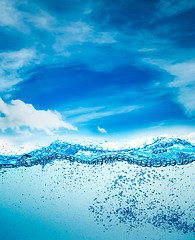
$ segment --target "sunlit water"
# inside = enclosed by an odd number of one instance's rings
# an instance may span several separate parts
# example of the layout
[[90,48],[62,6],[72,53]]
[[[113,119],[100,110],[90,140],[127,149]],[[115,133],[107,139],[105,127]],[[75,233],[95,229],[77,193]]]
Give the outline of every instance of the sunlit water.
[[161,240],[189,240],[194,239],[194,204],[195,194],[194,187],[195,183],[194,175],[195,147],[190,143],[184,140],[159,138],[151,144],[138,148],[106,150],[100,147],[75,145],[62,142],[54,142],[48,147],[35,150],[29,153],[20,155],[2,154],[0,161],[0,223],[1,227],[0,240],[24,239],[35,240],[43,239],[52,240],[56,239],[63,240],[83,239],[100,240],[105,239],[124,240],[128,239],[137,240],[150,239]]

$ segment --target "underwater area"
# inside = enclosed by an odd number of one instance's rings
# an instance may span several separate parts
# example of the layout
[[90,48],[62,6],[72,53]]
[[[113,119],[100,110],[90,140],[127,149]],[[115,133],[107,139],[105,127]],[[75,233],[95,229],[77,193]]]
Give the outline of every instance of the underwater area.
[[0,224],[1,228],[0,235],[1,240],[23,239],[34,240],[52,240],[56,239],[63,240],[74,240],[79,239],[92,240],[111,239],[118,240],[124,239],[141,240],[145,239],[152,240],[194,240],[195,226],[195,212],[194,205],[195,193],[194,189],[195,185],[194,177],[195,167],[195,146],[188,141],[177,138],[159,138],[151,143],[137,148],[104,149],[95,145],[86,146],[78,144],[72,144],[58,141],[54,142],[47,147],[43,147],[23,154],[4,153],[1,148],[0,165]]

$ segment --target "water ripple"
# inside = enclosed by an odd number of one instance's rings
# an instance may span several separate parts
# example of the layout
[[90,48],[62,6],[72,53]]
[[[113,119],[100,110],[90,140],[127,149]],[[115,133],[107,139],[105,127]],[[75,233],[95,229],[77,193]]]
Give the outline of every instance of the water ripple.
[[125,161],[131,164],[136,164],[145,167],[156,167],[173,165],[182,165],[192,163],[195,159],[195,146],[189,142],[185,140],[177,138],[157,138],[154,142],[150,144],[146,144],[142,147],[136,148],[128,148],[120,150],[107,150],[91,145],[89,147],[78,144],[71,144],[66,142],[56,141],[51,144],[47,147],[40,148],[22,155],[0,155],[0,168],[12,168],[24,166],[29,167],[36,165],[44,165],[52,161],[57,160],[63,160],[65,159],[70,161],[91,164],[102,164],[108,162]]

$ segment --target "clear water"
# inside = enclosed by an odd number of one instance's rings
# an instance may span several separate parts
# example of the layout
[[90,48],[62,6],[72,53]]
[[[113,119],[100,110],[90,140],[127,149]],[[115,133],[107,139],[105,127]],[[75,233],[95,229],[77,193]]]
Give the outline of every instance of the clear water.
[[159,138],[151,144],[138,148],[134,148],[106,150],[96,146],[85,146],[57,141],[46,147],[21,155],[2,154],[0,160],[0,223],[1,227],[0,239],[39,239],[58,240],[89,239],[93,240],[109,239],[120,240],[124,239],[141,240],[145,239],[166,240],[183,240],[194,239],[194,214],[195,185],[194,176],[195,147],[190,143],[184,140],[176,139]]

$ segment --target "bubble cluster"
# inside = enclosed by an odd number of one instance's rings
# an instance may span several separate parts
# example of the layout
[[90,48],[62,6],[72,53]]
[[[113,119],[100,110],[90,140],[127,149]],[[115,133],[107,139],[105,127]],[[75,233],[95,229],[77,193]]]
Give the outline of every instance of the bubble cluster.
[[[114,179],[109,187],[107,187],[106,191],[100,191],[93,201],[93,204],[89,207],[89,211],[93,214],[96,222],[103,225],[106,231],[116,225],[127,225],[129,231],[140,226],[140,225],[151,224],[155,227],[165,230],[174,231],[181,231],[185,233],[191,232],[195,233],[194,217],[192,217],[192,213],[194,213],[195,207],[193,203],[186,209],[185,204],[187,205],[187,201],[182,201],[183,205],[179,204],[179,199],[181,199],[182,191],[179,187],[175,187],[175,181],[179,179],[171,179],[169,175],[165,175],[163,171],[159,174],[153,170],[147,169],[134,172],[130,175],[125,171]],[[168,184],[166,187],[164,179],[168,180]],[[160,188],[155,188],[158,183]],[[184,189],[187,186],[183,186]]]

